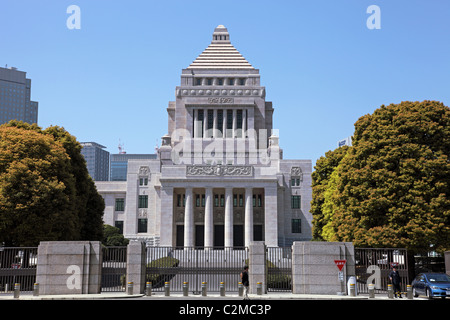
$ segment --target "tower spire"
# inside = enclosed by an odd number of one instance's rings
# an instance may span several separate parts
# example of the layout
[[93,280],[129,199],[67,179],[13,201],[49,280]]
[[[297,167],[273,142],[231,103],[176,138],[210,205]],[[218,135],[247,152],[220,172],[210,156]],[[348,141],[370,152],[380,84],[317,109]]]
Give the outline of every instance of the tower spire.
[[222,25],[220,25],[216,27],[213,33],[212,43],[230,43],[230,39],[228,31],[226,27]]

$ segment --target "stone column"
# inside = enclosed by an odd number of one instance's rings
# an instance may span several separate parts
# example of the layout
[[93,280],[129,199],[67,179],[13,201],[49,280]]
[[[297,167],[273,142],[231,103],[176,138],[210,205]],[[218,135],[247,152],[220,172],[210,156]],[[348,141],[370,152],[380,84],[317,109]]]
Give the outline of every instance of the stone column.
[[237,114],[236,109],[233,109],[233,117],[232,134],[232,138],[234,138],[236,134],[237,126]]
[[228,137],[226,135],[226,130],[227,126],[226,128],[227,111],[229,109],[223,109],[223,113],[222,126],[222,137],[224,138]]
[[225,238],[224,241],[225,247],[232,247],[233,245],[233,191],[232,187],[226,187],[225,190],[225,213],[224,234]]
[[204,244],[205,248],[212,247],[213,247],[213,189],[210,187],[206,187],[205,190],[205,209],[204,232]]
[[193,137],[196,138],[198,137],[198,111],[197,109],[193,109],[194,122],[193,127]]
[[217,121],[217,109],[213,109],[213,135],[211,135],[215,138],[219,137],[218,136]]
[[252,243],[254,238],[253,235],[253,190],[251,187],[247,187],[246,189],[245,187],[245,233],[244,231],[245,236],[245,240],[244,245],[247,247]]
[[193,247],[194,245],[194,224],[193,201],[193,194],[192,187],[187,187],[185,190],[185,206],[184,229],[184,247]]
[[207,138],[207,126],[208,120],[207,122],[208,118],[208,109],[204,109],[203,112],[203,138]]
[[242,138],[245,138],[246,136],[247,126],[246,128],[247,116],[247,109],[243,109],[242,112],[243,116],[242,117]]

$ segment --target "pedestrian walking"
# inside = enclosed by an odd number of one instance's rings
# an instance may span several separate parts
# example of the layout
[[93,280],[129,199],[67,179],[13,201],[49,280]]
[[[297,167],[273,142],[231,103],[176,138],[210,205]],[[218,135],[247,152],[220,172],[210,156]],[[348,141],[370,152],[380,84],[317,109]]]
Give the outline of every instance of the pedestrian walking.
[[389,274],[389,278],[393,286],[394,296],[395,297],[397,297],[397,293],[399,296],[399,298],[402,298],[400,285],[401,281],[401,278],[397,269],[397,267],[395,264],[392,269],[393,269]]
[[249,300],[248,296],[249,284],[248,266],[245,266],[243,271],[242,271],[240,275],[242,284],[243,284],[244,288],[244,300]]

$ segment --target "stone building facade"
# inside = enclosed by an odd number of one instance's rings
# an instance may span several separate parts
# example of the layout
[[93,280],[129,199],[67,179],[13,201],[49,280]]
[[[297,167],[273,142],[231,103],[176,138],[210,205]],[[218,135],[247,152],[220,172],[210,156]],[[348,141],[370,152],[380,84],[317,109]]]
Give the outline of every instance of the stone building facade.
[[128,165],[127,181],[96,182],[97,189],[105,199],[104,223],[120,227],[126,238],[146,240],[148,245],[191,247],[234,247],[247,246],[253,241],[265,241],[267,246],[281,246],[290,245],[295,241],[311,240],[312,216],[309,211],[312,197],[311,182],[311,160],[284,160],[277,133],[272,126],[274,109],[271,102],[265,100],[265,87],[261,86],[259,70],[254,68],[233,46],[227,29],[220,24],[214,31],[211,43],[181,74],[181,84],[175,88],[175,100],[168,103],[168,133],[164,135],[155,160],[129,160]]

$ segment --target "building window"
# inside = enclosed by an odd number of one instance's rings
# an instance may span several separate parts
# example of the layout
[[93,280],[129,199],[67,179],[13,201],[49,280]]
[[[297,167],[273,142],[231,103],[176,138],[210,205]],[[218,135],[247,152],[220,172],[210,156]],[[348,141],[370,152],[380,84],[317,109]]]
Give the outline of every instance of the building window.
[[115,201],[115,211],[124,211],[124,200],[126,199],[122,198],[116,198]]
[[224,118],[223,110],[217,110],[217,123],[219,124],[217,130],[219,130],[221,134],[223,134],[222,129],[223,131],[223,125],[222,127],[223,121],[223,116]]
[[185,205],[185,194],[177,194],[177,207],[184,207]]
[[262,195],[259,194],[258,197],[258,207],[261,207],[262,205]]
[[229,80],[229,85],[234,85],[234,80],[235,79],[231,78]]
[[148,195],[139,195],[138,208],[148,208]]
[[214,84],[213,83],[213,80],[210,78],[207,79],[207,84],[210,85]]
[[300,186],[300,178],[296,177],[293,177],[291,180],[291,186]]
[[220,195],[220,207],[224,207],[225,201],[224,195]]
[[243,207],[243,196],[241,193],[239,196],[239,206],[242,207]]
[[292,233],[301,233],[301,219],[292,219]]
[[218,80],[218,85],[223,85],[223,80],[224,79],[220,78]]
[[202,79],[201,78],[197,78],[196,81],[196,85],[200,86],[201,84],[202,86]]
[[115,221],[115,227],[119,229],[120,234],[123,234],[123,228],[124,222],[122,221]]
[[237,194],[233,194],[233,206],[236,207],[237,207],[238,203],[238,196]]
[[140,178],[139,181],[139,185],[142,186],[147,186],[148,184],[148,178]]
[[216,194],[214,196],[214,207],[219,207],[219,196],[220,195]]
[[138,233],[146,233],[147,231],[147,219],[138,219]]
[[292,209],[300,209],[301,207],[301,196],[297,195],[292,195],[291,198],[291,205]]
[[239,85],[245,85],[245,78],[240,78],[239,81]]
[[205,195],[197,194],[196,197],[196,207],[201,207],[199,206],[204,207],[205,205]]

